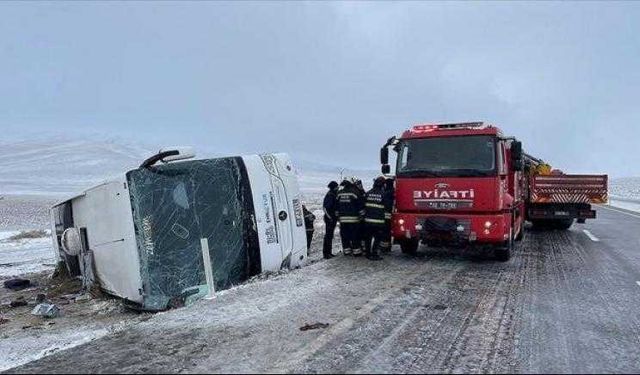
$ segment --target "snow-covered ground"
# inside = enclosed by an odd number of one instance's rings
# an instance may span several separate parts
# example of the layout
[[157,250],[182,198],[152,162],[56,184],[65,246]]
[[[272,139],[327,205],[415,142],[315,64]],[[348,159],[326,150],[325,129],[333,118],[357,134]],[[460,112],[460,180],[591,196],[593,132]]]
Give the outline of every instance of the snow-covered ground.
[[[119,332],[140,320],[130,315],[125,317],[120,313],[112,311],[105,312],[105,308],[119,308],[116,301],[105,301],[99,302],[89,301],[85,314],[90,313],[95,315],[102,314],[110,314],[112,319],[98,319],[85,316],[78,319],[78,313],[74,314],[73,318],[59,318],[55,320],[55,326],[46,324],[30,326],[19,332],[0,337],[0,371],[4,371],[50,355],[59,351],[72,348],[94,340],[107,335]],[[25,310],[22,314],[29,314]],[[29,306],[27,310],[33,308]]]
[[[3,167],[0,171],[0,280],[23,274],[31,274],[51,270],[55,262],[50,237],[15,239],[9,238],[25,230],[49,228],[48,208],[62,196],[80,191],[114,174],[136,166],[149,152],[141,148],[105,142],[59,140],[55,142],[34,141],[11,144],[0,144],[0,155],[3,160]],[[1,315],[13,321],[5,325],[0,333],[0,371],[103,336],[138,322],[136,318],[113,311],[113,302],[93,301],[84,306],[75,305],[62,307],[67,316],[57,319],[55,325],[48,326],[39,322],[35,330],[24,330],[19,326],[32,305],[18,312],[11,310],[8,314],[0,311]],[[301,161],[294,161],[298,167],[299,181],[308,207],[321,219],[321,203],[328,181],[338,180],[343,176],[358,176],[367,188],[378,172],[374,170],[348,170]],[[611,205],[640,212],[640,178],[611,179]],[[177,323],[175,313],[160,314],[147,325]],[[203,303],[177,315],[198,321]],[[316,220],[317,230],[313,247],[317,251],[314,257],[318,256],[323,228],[322,220]],[[243,293],[239,290],[234,292],[222,292],[221,299],[227,294]],[[293,283],[302,274],[296,273],[291,278]],[[95,320],[106,310],[107,318]],[[249,304],[245,309],[260,309]],[[8,297],[0,295],[5,305]]]
[[[16,293],[0,288],[0,318],[7,319],[0,331],[0,371],[14,367],[122,330],[132,324],[137,323],[145,317],[119,311],[119,301],[98,299],[80,303],[75,301],[67,304],[58,297],[51,297],[50,282],[48,278],[55,263],[50,234],[49,209],[56,201],[85,189],[115,174],[136,166],[151,153],[143,149],[109,142],[52,140],[48,141],[39,140],[9,144],[0,144],[3,166],[0,170],[0,281],[19,275],[35,281],[36,287]],[[341,174],[347,176],[359,176],[367,186],[374,173],[354,171],[302,162],[297,170],[307,207],[321,219],[321,203],[328,181],[340,179]],[[57,304],[61,303],[62,316],[52,321],[52,325],[29,314],[35,303],[33,298],[40,293],[45,294]],[[321,237],[323,229],[322,220],[316,220],[317,231],[313,245],[315,251],[310,257],[312,263],[320,257]],[[47,236],[36,238],[10,239],[22,231],[48,229]],[[19,296],[26,296],[30,306],[9,309],[8,303]]]
[[624,178],[611,179],[610,183],[610,195],[613,197],[628,199],[632,199],[640,201],[640,177],[628,177]]
[[626,178],[611,179],[610,184],[610,200],[609,204],[612,206],[634,211],[640,212],[640,177],[628,177]]
[[11,239],[12,236],[18,235],[21,231],[0,231],[0,278],[13,276],[17,276],[22,274],[38,272],[53,269],[55,265],[55,258],[52,249],[52,244],[49,230],[46,236],[37,238]]
[[640,200],[636,201],[621,200],[613,198],[611,198],[609,202],[609,205],[615,207],[624,209],[637,212],[640,212]]

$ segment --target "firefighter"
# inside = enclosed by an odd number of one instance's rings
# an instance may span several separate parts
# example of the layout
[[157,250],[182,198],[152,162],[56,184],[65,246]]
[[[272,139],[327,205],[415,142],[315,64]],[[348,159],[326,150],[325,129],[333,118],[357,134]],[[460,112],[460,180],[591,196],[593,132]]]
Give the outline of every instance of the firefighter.
[[363,196],[366,192],[363,186],[362,179],[352,178],[353,181],[355,186],[356,186]]
[[395,202],[395,189],[394,182],[395,182],[393,178],[386,178],[384,185],[385,202],[390,203],[391,205],[391,209],[385,213],[386,225],[384,236],[381,240],[380,244],[380,248],[383,253],[387,253],[391,251],[392,240],[391,231],[391,211],[393,207],[393,203]]
[[358,256],[362,254],[361,247],[359,229],[363,207],[363,197],[359,190],[355,184],[355,179],[345,179],[342,183],[337,195],[337,207],[338,219],[340,223],[340,232],[344,254]]
[[314,214],[307,209],[305,205],[302,205],[304,218],[304,222],[306,231],[308,255],[311,244],[313,236],[314,230],[314,223],[316,218]]
[[[366,229],[364,225],[364,205],[361,211],[360,209],[360,223],[358,224],[358,228],[356,232],[358,236],[358,243],[360,244],[360,248],[364,250],[364,243],[365,233],[364,235]],[[362,184],[362,180],[356,177],[352,177],[351,179],[353,183],[360,192],[361,197],[364,203],[364,196],[367,192]]]
[[381,260],[379,252],[381,246],[386,240],[388,231],[387,227],[387,223],[390,218],[391,210],[393,202],[389,199],[390,195],[385,192],[385,177],[379,177],[374,180],[373,188],[366,193],[365,200],[365,213],[364,217],[365,231],[365,251],[369,259],[374,260]]
[[328,259],[334,257],[332,250],[334,234],[336,226],[338,221],[336,209],[337,205],[337,195],[339,184],[335,181],[331,181],[328,185],[329,190],[324,198],[323,205],[325,229],[325,232],[323,244],[323,258]]

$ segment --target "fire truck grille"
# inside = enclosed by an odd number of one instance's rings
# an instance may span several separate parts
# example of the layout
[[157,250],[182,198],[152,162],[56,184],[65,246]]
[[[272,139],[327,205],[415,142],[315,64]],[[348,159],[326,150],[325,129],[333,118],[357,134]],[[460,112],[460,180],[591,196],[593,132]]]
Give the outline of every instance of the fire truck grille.
[[443,216],[436,216],[425,218],[421,221],[422,229],[419,234],[423,239],[428,241],[433,240],[443,240],[455,242],[468,240],[471,229],[471,223],[469,219],[461,219]]

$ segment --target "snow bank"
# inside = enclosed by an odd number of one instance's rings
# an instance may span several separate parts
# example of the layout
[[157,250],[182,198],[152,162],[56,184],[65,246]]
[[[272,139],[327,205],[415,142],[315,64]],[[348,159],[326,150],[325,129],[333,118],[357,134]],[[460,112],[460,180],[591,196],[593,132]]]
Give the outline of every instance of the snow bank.
[[612,199],[616,199],[616,198],[624,200],[628,199],[635,200],[640,202],[640,177],[629,177],[625,178],[612,179],[609,184],[610,195]]
[[640,177],[628,177],[626,178],[620,178],[611,180],[609,185],[610,195],[610,200],[609,205],[616,207],[638,212],[640,212]]
[[10,240],[9,238],[21,232],[18,231],[0,231],[0,278],[12,277],[27,273],[38,272],[53,269],[55,265],[55,257],[50,236],[39,238],[30,238],[18,240]]
[[637,212],[640,212],[640,200],[623,199],[615,198],[610,198],[609,205],[615,207]]

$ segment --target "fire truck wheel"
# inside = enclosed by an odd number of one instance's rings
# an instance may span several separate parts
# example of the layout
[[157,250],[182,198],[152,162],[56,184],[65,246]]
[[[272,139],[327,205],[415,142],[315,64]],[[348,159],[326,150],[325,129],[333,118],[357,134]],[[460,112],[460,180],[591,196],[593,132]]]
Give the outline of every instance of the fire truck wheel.
[[516,235],[515,240],[516,241],[522,241],[524,238],[524,226],[525,225],[521,224],[520,230],[518,234]]
[[495,250],[495,256],[498,261],[507,261],[510,259],[513,248],[514,243],[513,240],[513,236],[514,235],[510,234],[510,240],[506,241],[504,244],[499,247],[498,246]]
[[416,255],[419,245],[419,241],[417,240],[411,239],[407,239],[405,240],[399,241],[402,253],[409,255]]
[[500,261],[507,261],[510,259],[511,255],[511,248],[508,246],[504,246],[506,247],[502,247],[495,250],[495,255],[497,260]]

